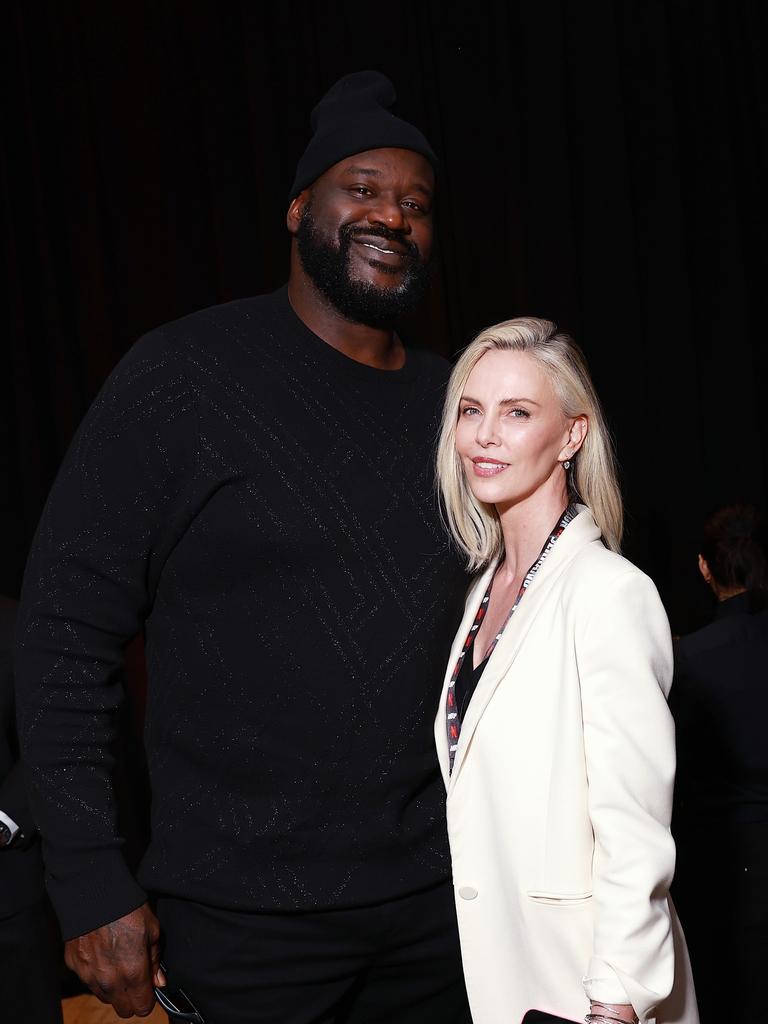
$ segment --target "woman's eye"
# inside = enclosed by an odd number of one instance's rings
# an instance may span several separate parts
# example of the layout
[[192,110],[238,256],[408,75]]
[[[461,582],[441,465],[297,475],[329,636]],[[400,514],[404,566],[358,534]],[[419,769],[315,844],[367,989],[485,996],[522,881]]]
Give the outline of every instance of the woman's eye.
[[518,407],[516,407],[509,410],[509,415],[515,418],[529,418],[530,414],[528,410]]
[[466,406],[461,409],[461,416],[470,416],[479,413],[479,410],[475,407]]

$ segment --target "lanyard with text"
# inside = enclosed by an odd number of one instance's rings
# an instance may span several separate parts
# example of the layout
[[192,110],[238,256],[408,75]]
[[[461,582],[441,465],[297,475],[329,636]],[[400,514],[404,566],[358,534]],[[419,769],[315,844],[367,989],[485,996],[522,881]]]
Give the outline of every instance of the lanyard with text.
[[[480,605],[473,624],[468,634],[450,679],[446,701],[446,723],[449,746],[449,766],[452,771],[461,728],[456,706],[455,683],[461,669],[464,658],[485,615],[489,601],[493,582],[492,578]],[[489,645],[484,655],[484,661],[491,655],[522,598],[549,552],[566,527],[579,513],[573,505],[569,505],[548,537],[540,553],[524,577],[515,600],[502,626]]]

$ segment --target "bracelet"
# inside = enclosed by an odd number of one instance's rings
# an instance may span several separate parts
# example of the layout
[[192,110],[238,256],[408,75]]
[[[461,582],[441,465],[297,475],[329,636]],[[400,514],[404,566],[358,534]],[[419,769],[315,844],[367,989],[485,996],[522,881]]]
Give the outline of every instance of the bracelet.
[[[587,1024],[604,1024],[612,1022],[618,1022],[618,1024],[639,1024],[638,1018],[630,1004],[612,1004],[606,1003],[601,1000],[592,999],[590,1002],[590,1012],[586,1017]],[[632,1016],[629,1020],[621,1013],[628,1008],[632,1012]],[[597,1008],[597,1012],[593,1012]]]
[[612,1015],[609,1016],[602,1013],[590,1013],[585,1016],[585,1024],[639,1024],[639,1019],[635,1016],[630,1022],[625,1018]]
[[[619,1015],[616,1005],[606,1004],[597,1000],[591,1000],[591,1009],[598,1007],[602,1008],[596,1012],[590,1012],[585,1018],[586,1024],[639,1024],[639,1020],[634,1011],[631,1020]],[[607,1013],[602,1012],[605,1010],[610,1011]]]

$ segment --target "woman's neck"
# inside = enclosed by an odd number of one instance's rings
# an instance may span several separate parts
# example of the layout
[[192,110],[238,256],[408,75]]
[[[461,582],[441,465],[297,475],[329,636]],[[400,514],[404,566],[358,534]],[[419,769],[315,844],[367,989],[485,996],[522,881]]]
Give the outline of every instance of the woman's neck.
[[561,472],[563,476],[550,487],[542,488],[526,498],[502,509],[497,507],[503,536],[505,555],[501,573],[504,579],[510,583],[526,573],[538,556],[552,530],[568,505],[568,495],[565,474]]

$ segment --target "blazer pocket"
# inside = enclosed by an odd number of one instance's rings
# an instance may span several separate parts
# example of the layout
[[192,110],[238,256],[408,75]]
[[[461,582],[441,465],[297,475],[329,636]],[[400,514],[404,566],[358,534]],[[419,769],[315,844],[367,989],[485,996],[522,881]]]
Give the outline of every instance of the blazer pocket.
[[550,891],[527,891],[526,895],[533,902],[546,905],[567,906],[575,906],[587,903],[592,899],[592,893],[589,891],[577,893],[558,893]]

